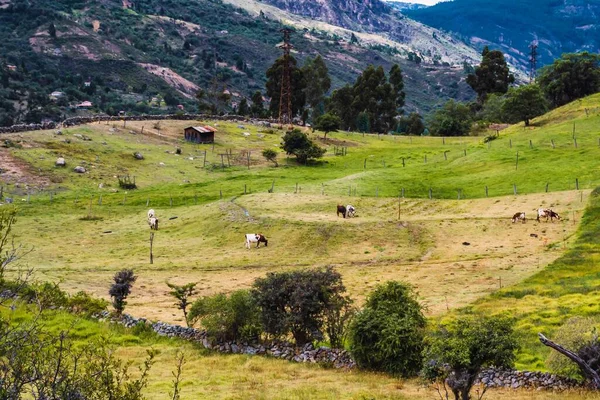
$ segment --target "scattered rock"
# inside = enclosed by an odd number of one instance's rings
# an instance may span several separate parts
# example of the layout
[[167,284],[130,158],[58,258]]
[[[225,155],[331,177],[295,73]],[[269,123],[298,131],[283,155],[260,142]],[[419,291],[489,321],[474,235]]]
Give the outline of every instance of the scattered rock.
[[79,173],[85,173],[86,171],[87,170],[83,167],[81,166],[77,166],[74,168],[74,172]]
[[63,157],[58,157],[55,163],[55,166],[60,167],[64,167],[66,166],[66,162],[64,158]]
[[532,234],[531,232],[530,237],[536,238],[539,236],[537,234],[533,233]]
[[243,132],[243,136],[248,137],[252,135],[248,132]]
[[163,162],[159,162],[159,166],[165,166],[165,163]]
[[139,152],[135,152],[133,155],[136,160],[143,160],[144,158],[144,156]]
[[471,244],[468,242],[462,242],[463,245],[468,246]]
[[241,129],[245,129],[245,126],[243,125],[237,125],[237,128]]

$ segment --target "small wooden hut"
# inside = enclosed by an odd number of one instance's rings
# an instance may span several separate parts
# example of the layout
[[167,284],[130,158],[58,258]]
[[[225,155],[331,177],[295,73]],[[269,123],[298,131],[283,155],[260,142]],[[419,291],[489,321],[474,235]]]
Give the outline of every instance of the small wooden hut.
[[195,143],[214,143],[214,135],[217,130],[213,127],[206,125],[208,126],[194,126],[188,127],[184,129],[184,134],[185,140]]

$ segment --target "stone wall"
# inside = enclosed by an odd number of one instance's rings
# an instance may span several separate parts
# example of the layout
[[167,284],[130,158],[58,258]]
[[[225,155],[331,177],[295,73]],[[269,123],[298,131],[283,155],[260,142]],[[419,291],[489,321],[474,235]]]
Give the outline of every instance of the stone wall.
[[[224,342],[212,343],[207,336],[206,331],[162,322],[151,322],[144,318],[136,318],[125,314],[120,320],[110,319],[129,328],[141,323],[150,326],[154,332],[161,336],[174,337],[201,343],[203,347],[217,352],[254,355],[264,355],[296,362],[317,363],[332,366],[336,368],[351,369],[357,365],[347,351],[325,347],[316,348],[310,343],[301,348],[293,346],[290,342],[276,341],[261,344],[232,342]],[[101,320],[106,320],[110,318],[110,313],[106,311],[97,317]]]
[[[201,343],[203,347],[217,352],[256,355],[265,355],[290,361],[299,362],[319,363],[332,366],[336,368],[351,369],[356,367],[356,363],[347,351],[325,347],[314,348],[312,344],[308,344],[301,348],[296,347],[287,342],[275,341],[269,343],[257,344],[231,342],[213,343],[209,340],[205,331],[161,322],[151,322],[144,318],[136,318],[126,314],[119,320],[111,320],[130,328],[139,323],[148,324],[159,336],[175,337]],[[580,383],[572,379],[548,373],[511,370],[507,369],[487,368],[480,373],[476,383],[492,388],[563,390],[584,387]],[[110,313],[106,310],[98,318],[105,320],[110,318]]]
[[25,124],[15,125],[8,127],[0,127],[0,134],[5,133],[13,133],[42,130],[53,129],[60,127],[69,127],[96,122],[101,122],[112,121],[116,122],[121,121],[136,121],[159,120],[212,120],[231,121],[251,123],[268,127],[277,121],[266,119],[250,119],[246,117],[233,115],[219,116],[203,114],[168,114],[166,115],[148,115],[126,116],[117,116],[99,115],[69,118],[60,123],[56,123],[52,122],[43,124]]

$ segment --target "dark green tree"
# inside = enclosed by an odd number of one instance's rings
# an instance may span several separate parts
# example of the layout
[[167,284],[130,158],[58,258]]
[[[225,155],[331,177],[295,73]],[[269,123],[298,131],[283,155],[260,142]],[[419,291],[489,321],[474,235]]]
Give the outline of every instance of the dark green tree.
[[240,102],[238,107],[237,114],[243,116],[247,116],[250,112],[250,110],[246,98],[243,98]]
[[338,116],[341,122],[341,129],[347,130],[353,128],[355,125],[355,119],[356,117],[351,107],[349,107],[353,100],[353,90],[351,86],[347,85],[334,91],[333,92],[328,102],[326,109],[331,113]]
[[112,298],[113,306],[118,316],[122,315],[126,304],[126,299],[131,292],[132,287],[137,278],[134,274],[133,270],[129,269],[125,269],[116,273],[113,278],[114,282],[109,289],[109,294]]
[[415,375],[421,367],[426,321],[422,308],[410,286],[400,282],[390,281],[380,285],[368,296],[364,308],[359,311],[351,323],[349,328],[350,350],[359,367],[365,369],[382,371],[406,377]]
[[420,135],[424,132],[425,128],[421,115],[415,112],[414,112],[405,117],[401,118],[398,124],[398,131],[406,133],[409,135]]
[[353,44],[358,44],[358,39],[354,33],[353,31],[351,34],[350,43]]
[[54,24],[52,23],[50,23],[48,30],[48,32],[51,38],[56,38],[57,36],[56,28]]
[[[271,117],[277,117],[279,114],[279,110],[281,90],[281,83],[283,72],[283,65],[284,59],[280,56],[266,72],[267,81],[266,84],[266,90],[267,96],[271,98],[269,109]],[[290,71],[292,96],[291,105],[293,117],[299,115],[305,106],[306,100],[305,92],[306,84],[304,77],[303,71],[297,67],[297,60],[292,56],[290,56]]]
[[325,154],[326,150],[317,145],[303,132],[298,129],[292,129],[294,130],[287,131],[283,138],[282,148],[289,155],[294,155],[300,164],[307,164],[308,160],[320,158]]
[[474,73],[468,75],[466,81],[478,95],[478,100],[480,104],[484,103],[488,94],[495,93],[503,94],[507,92],[510,84],[514,83],[515,79],[513,74],[510,73],[507,63],[502,52],[498,50],[490,51],[486,45],[482,53],[482,63],[476,68]]
[[468,135],[471,125],[471,112],[469,107],[451,100],[446,103],[442,109],[436,111],[430,119],[428,126],[433,135],[440,136],[461,136]]
[[399,115],[403,113],[402,107],[403,108],[405,104],[405,96],[403,79],[402,72],[398,64],[394,64],[391,69],[389,75],[389,82],[392,86],[394,95],[395,95],[396,111]]
[[345,295],[345,288],[340,274],[331,268],[310,270],[273,273],[268,273],[266,277],[257,279],[253,285],[252,293],[261,309],[261,318],[265,332],[275,336],[284,336],[291,333],[295,340],[297,345],[303,345],[315,339],[323,339],[321,333],[325,327],[327,309],[340,307],[349,301]]
[[189,298],[196,294],[196,288],[197,283],[190,283],[180,286],[173,284],[167,282],[167,286],[172,290],[168,293],[177,300],[176,305],[178,309],[182,310],[186,324],[189,328],[190,324],[190,320],[188,318],[188,314]]
[[538,83],[553,107],[558,107],[575,100],[600,91],[600,55],[586,52],[579,53],[563,54],[563,56],[541,70],[536,83]]
[[384,133],[391,129],[394,125],[394,120],[397,114],[397,110],[396,105],[397,97],[393,87],[387,80],[383,68],[380,66],[376,68],[370,64],[357,79],[353,87],[353,100],[351,106],[356,116],[360,112],[364,112],[368,114],[370,131],[375,132]]
[[264,112],[263,97],[261,92],[260,91],[256,91],[252,94],[251,98],[252,104],[250,110],[251,115],[254,117],[260,118],[264,116]]
[[324,137],[326,140],[327,133],[338,130],[341,122],[339,117],[333,114],[327,113],[317,118],[313,127],[315,129],[324,132]]
[[320,55],[319,55],[312,59],[307,59],[302,69],[302,71],[306,85],[305,89],[306,102],[311,109],[313,121],[322,113],[325,95],[329,90],[331,86],[331,81],[326,64]]
[[503,114],[509,122],[525,121],[525,126],[529,126],[530,120],[547,112],[547,102],[539,86],[532,83],[532,85],[525,85],[518,88],[511,88],[506,96],[506,99],[502,108]]
[[450,322],[442,325],[428,337],[428,347],[424,353],[425,361],[422,376],[431,381],[445,382],[450,388],[457,400],[471,400],[470,391],[481,369],[492,365],[498,368],[512,368],[515,358],[515,352],[518,348],[517,341],[513,328],[513,321],[505,317],[461,316]]

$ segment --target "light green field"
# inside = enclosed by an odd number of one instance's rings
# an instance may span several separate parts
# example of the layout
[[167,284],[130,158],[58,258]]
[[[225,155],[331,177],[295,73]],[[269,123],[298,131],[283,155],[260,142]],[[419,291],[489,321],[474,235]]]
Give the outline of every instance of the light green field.
[[[181,323],[182,319],[168,296],[166,282],[199,282],[200,296],[248,287],[267,272],[332,265],[342,274],[350,295],[360,304],[374,286],[392,278],[414,284],[430,316],[442,317],[449,311],[471,306],[487,313],[508,311],[517,316],[523,344],[517,367],[542,369],[547,350],[536,344],[535,334],[541,329],[550,335],[570,314],[598,315],[599,299],[595,299],[597,251],[589,223],[576,235],[586,205],[598,202],[590,197],[591,190],[600,184],[600,149],[598,141],[600,94],[569,105],[535,121],[532,129],[517,125],[501,132],[499,138],[487,144],[477,137],[453,138],[376,136],[347,133],[329,134],[327,142],[312,134],[328,151],[322,162],[301,167],[281,153],[277,169],[259,156],[263,148],[278,148],[282,131],[266,132],[255,126],[206,121],[219,129],[216,146],[183,143],[182,129],[197,122],[162,121],[158,130],[152,121],[112,125],[95,124],[63,130],[63,136],[50,131],[5,135],[23,148],[0,149],[5,193],[19,202],[20,216],[15,229],[16,241],[34,247],[24,261],[36,270],[36,279],[57,281],[68,291],[83,290],[105,298],[113,273],[123,268],[133,268],[139,277],[127,307],[131,314]],[[260,358],[208,355],[190,347],[189,395],[214,398],[431,398],[432,393],[413,382],[403,383],[384,376],[357,372],[345,373]],[[162,350],[150,393],[166,393],[178,342],[160,341],[155,345]],[[154,240],[154,264],[149,264],[149,229],[145,219],[148,208],[156,209],[161,224]],[[120,349],[125,357],[140,360],[149,341],[134,338]],[[261,232],[269,238],[268,248],[244,249],[244,233]],[[561,222],[534,222],[535,210],[541,206],[553,208],[564,217]],[[335,204],[354,204],[358,217],[344,220],[335,216]],[[553,398],[536,393],[498,391],[489,398]],[[139,190],[119,190],[116,175],[135,175]],[[527,224],[511,224],[510,217],[517,211],[527,212]],[[53,162],[60,156],[66,157],[68,168],[56,169]],[[334,156],[334,147],[348,147],[348,156]],[[71,171],[75,165],[84,165],[89,172],[80,175]],[[131,154],[139,150],[146,159],[137,162]],[[85,214],[100,218],[95,221],[80,220]],[[406,198],[397,198],[403,188]]]

